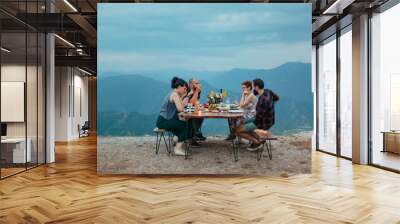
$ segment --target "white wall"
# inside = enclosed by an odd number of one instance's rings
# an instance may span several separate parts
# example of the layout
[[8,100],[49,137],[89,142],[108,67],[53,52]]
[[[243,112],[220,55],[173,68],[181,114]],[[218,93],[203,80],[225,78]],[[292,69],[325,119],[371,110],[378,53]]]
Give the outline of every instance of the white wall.
[[54,112],[55,118],[55,141],[68,141],[68,124],[69,110],[68,112],[69,105],[68,101],[69,99],[68,92],[69,92],[68,88],[70,83],[69,68],[65,67],[56,67],[55,70],[55,114]]
[[[36,76],[36,66],[29,66],[25,67],[25,65],[11,64],[6,64],[1,66],[1,82],[26,82],[25,77],[27,72],[28,79],[27,98],[27,112],[28,128],[28,132],[32,126],[32,130],[36,130],[36,122],[37,118],[36,111],[37,104],[36,93],[36,80],[32,76]],[[7,122],[7,135],[10,137],[25,137],[25,122]],[[2,110],[6,110],[6,108],[2,108]],[[43,105],[39,105],[40,108]],[[34,111],[35,113],[31,112]],[[29,132],[28,135],[29,138]]]
[[[25,134],[29,140],[31,150],[32,160],[34,163],[38,157],[40,163],[44,163],[44,153],[45,141],[44,137],[45,133],[44,126],[45,126],[44,113],[44,91],[44,76],[41,66],[37,67],[23,64],[3,64],[1,67],[1,82],[24,82],[26,85],[26,105],[22,107],[20,112],[25,113],[26,111],[27,118],[25,121],[19,122],[5,122],[7,125],[7,138],[24,138]],[[1,107],[2,112],[6,110],[10,110],[10,108]],[[2,98],[7,98],[7,96],[2,95]],[[12,113],[14,111],[8,111]]]
[[[56,126],[55,137],[55,141],[70,141],[79,137],[78,128],[78,124],[83,125],[88,119],[88,77],[86,76],[76,68],[68,67],[56,67],[55,97],[55,128]],[[80,113],[79,106],[81,104],[81,111]]]

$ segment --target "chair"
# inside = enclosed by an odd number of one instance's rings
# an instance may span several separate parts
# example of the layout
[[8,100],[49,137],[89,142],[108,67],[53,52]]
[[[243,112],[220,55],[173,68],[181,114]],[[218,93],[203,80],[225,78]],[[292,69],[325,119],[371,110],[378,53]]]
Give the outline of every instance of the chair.
[[[173,143],[172,142],[172,134],[164,129],[156,128],[153,130],[156,135],[156,148],[155,153],[158,154],[160,148],[161,142],[162,138],[163,139],[166,147],[166,152],[167,150],[168,155],[170,155],[172,150],[171,151]],[[168,144],[165,135],[166,131],[167,132]]]
[[269,159],[272,160],[272,146],[271,141],[278,140],[278,138],[276,137],[270,137],[266,138],[263,138],[262,141],[263,146],[262,147],[257,153],[257,158],[258,162],[263,157],[263,153],[265,147],[266,148],[268,155]]

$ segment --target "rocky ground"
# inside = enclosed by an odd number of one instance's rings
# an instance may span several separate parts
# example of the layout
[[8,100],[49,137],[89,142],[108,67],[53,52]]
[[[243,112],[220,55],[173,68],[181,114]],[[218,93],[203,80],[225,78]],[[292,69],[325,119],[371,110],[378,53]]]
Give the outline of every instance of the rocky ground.
[[181,156],[168,155],[165,149],[165,145],[162,144],[158,155],[155,154],[155,143],[156,139],[154,136],[138,137],[98,137],[98,147],[97,159],[98,173],[103,174],[229,174],[262,175],[283,176],[311,172],[311,132],[302,133],[284,136],[277,136],[278,140],[272,142],[272,161],[268,157],[265,149],[263,159],[257,162],[257,153],[246,150],[246,145],[241,146],[239,150],[239,161],[235,162],[233,156],[231,143],[223,140],[225,137],[219,136],[209,137],[203,142],[201,148],[193,148],[193,154],[186,160]]

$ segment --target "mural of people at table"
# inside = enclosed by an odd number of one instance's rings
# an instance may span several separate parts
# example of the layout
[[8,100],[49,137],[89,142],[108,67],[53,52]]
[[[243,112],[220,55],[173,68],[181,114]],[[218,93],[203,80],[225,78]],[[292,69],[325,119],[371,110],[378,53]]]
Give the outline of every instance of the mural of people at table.
[[[238,143],[242,138],[247,139],[251,143],[247,149],[250,151],[257,151],[262,145],[263,139],[271,137],[272,133],[268,130],[275,124],[275,103],[279,100],[279,96],[270,89],[264,89],[264,80],[258,78],[251,81],[245,81],[241,83],[242,93],[239,105],[233,104],[226,105],[223,98],[227,96],[226,90],[222,95],[221,103],[213,104],[217,108],[210,111],[214,113],[226,112],[230,113],[237,107],[242,115],[239,119],[228,119],[229,126],[231,131],[232,141],[238,137]],[[190,147],[198,147],[202,146],[195,140],[206,140],[200,131],[201,126],[204,120],[203,118],[186,120],[179,116],[180,113],[198,113],[202,111],[211,112],[208,110],[212,106],[208,103],[203,105],[199,101],[202,88],[198,80],[194,78],[189,79],[189,85],[182,78],[174,77],[171,82],[172,92],[167,95],[162,104],[160,114],[157,120],[157,127],[170,131],[179,138],[174,149],[175,155],[186,155],[183,146],[184,141],[190,139],[191,142]],[[189,111],[184,109],[189,107]],[[205,105],[208,109],[204,110]]]
[[[98,6],[98,23],[97,130],[98,172],[104,174],[209,174],[272,175],[310,173],[311,147],[313,132],[314,95],[312,85],[312,41],[310,37],[311,29],[311,6],[307,4],[292,5],[288,4],[208,4],[204,3],[144,4],[105,3]],[[121,21],[121,16],[129,19]]]

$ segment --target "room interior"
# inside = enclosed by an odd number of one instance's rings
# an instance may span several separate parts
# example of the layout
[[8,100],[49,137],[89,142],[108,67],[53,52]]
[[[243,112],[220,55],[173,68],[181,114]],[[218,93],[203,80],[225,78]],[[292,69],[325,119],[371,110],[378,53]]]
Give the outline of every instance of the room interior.
[[1,63],[1,122],[2,128],[1,151],[1,171],[3,177],[17,173],[44,163],[44,138],[45,134],[44,129],[44,107],[45,81],[43,70],[45,59],[43,58],[44,44],[44,35],[35,32],[25,33],[11,32],[9,33],[2,33],[1,38],[2,45],[7,46],[8,52],[2,50]]
[[[239,1],[271,4],[280,3],[312,3],[313,74],[314,112],[314,133],[312,143],[312,174],[306,175],[259,178],[248,176],[152,176],[98,175],[96,171],[97,87],[97,4],[125,2],[160,2],[164,1],[64,0],[60,1],[40,0],[5,0],[0,2],[0,74],[1,88],[0,201],[0,222],[10,223],[27,222],[91,222],[184,223],[200,222],[237,223],[263,222],[302,223],[398,223],[400,203],[394,199],[399,197],[400,149],[400,69],[398,59],[400,32],[396,29],[400,16],[400,4],[395,0],[298,0]],[[80,137],[81,127],[87,120],[90,125],[89,137]]]

